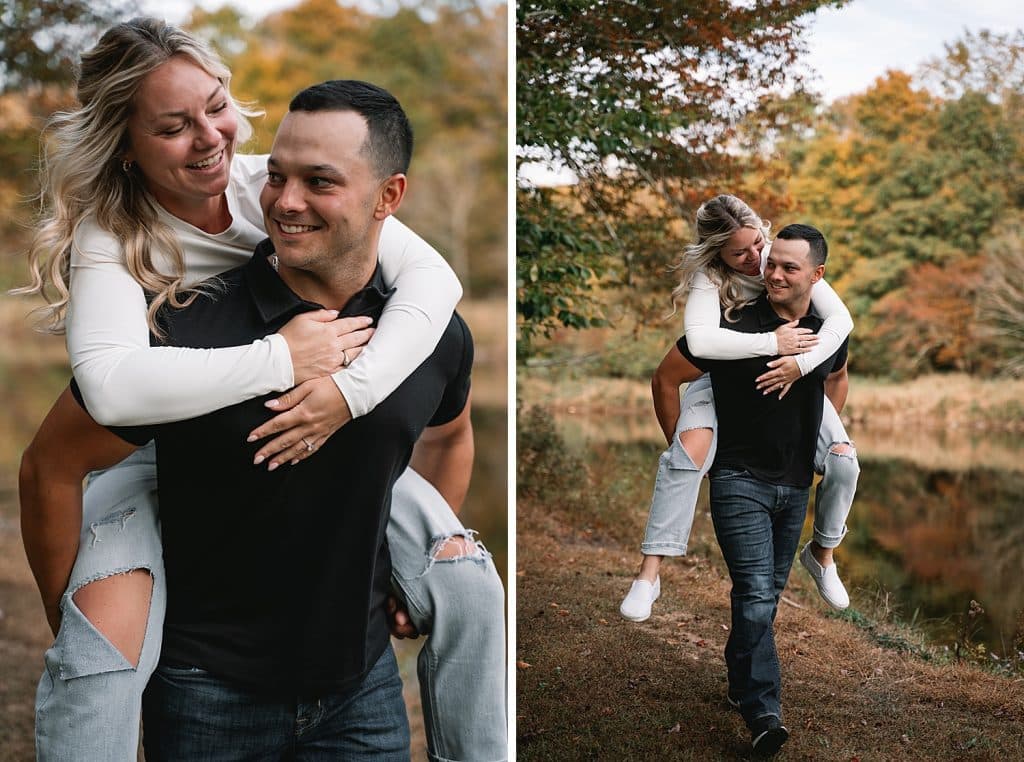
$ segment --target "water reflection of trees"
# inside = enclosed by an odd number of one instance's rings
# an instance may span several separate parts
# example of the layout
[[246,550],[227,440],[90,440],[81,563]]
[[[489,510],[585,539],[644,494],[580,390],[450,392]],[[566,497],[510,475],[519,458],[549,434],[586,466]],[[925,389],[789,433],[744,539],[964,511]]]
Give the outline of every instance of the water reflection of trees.
[[[1019,583],[1024,569],[1024,524],[1018,511],[1024,488],[1024,473],[999,469],[974,468],[961,470],[930,469],[892,458],[865,457],[862,450],[862,469],[849,537],[843,546],[853,557],[846,565],[855,584],[873,583],[886,590],[896,591],[906,618],[917,612],[924,617],[946,618],[959,616],[973,597],[985,607],[990,627],[981,633],[994,651],[1001,651],[1000,633],[1008,643],[1015,630],[1017,614],[1024,608],[1024,587]],[[954,622],[942,630],[950,632]]]
[[[1017,616],[1024,608],[1024,519],[1019,512],[1024,489],[1024,437],[964,431],[858,429],[852,433],[859,449],[862,471],[856,499],[849,522],[850,531],[837,556],[843,574],[864,601],[875,592],[888,597],[888,607],[903,620],[925,621],[935,636],[947,643],[955,638],[959,619],[973,597],[987,609],[978,637],[998,653],[1009,647]],[[628,471],[638,490],[632,502],[648,497],[662,436],[651,415],[592,416],[561,414],[555,417],[567,443],[585,453],[598,467],[613,468],[606,452],[615,451],[620,475]],[[647,471],[637,460],[648,458]]]

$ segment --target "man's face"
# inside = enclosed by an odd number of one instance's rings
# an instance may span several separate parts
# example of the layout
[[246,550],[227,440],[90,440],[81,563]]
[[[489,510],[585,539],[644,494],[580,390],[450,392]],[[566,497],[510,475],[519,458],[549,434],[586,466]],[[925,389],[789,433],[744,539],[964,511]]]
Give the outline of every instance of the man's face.
[[390,210],[381,210],[381,189],[384,181],[377,177],[369,158],[362,150],[368,132],[364,116],[352,111],[288,112],[280,125],[268,161],[268,178],[260,197],[267,232],[282,264],[299,269],[314,270],[335,264],[349,253],[365,254],[373,225],[386,217]]
[[811,288],[824,274],[824,265],[815,266],[809,258],[810,244],[803,239],[789,240],[775,239],[768,254],[764,275],[768,299],[775,305],[790,309],[799,308],[805,301],[809,302]]

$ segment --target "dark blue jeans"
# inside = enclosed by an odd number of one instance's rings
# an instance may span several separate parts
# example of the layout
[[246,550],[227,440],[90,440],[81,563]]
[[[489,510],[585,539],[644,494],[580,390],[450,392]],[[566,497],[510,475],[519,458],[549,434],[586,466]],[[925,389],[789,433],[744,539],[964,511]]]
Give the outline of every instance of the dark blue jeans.
[[711,512],[716,535],[732,578],[731,603],[732,626],[725,650],[730,697],[739,703],[745,722],[751,728],[769,714],[781,718],[781,678],[773,631],[779,598],[785,586],[795,555],[806,513],[809,489],[770,484],[754,478],[747,472],[721,469],[710,473]]
[[396,659],[390,645],[361,684],[347,692],[309,698],[258,692],[232,684],[197,668],[158,666],[145,692],[143,702],[143,741],[147,762],[304,761],[308,760],[408,762],[409,758],[409,728]]

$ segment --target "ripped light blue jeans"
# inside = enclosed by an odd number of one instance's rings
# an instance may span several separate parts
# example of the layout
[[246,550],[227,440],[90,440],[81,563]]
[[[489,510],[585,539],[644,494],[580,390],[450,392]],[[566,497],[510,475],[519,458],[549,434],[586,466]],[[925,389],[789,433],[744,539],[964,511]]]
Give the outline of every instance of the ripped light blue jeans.
[[[149,444],[113,468],[93,475],[85,492],[81,545],[68,587],[61,601],[62,619],[57,638],[45,655],[45,667],[36,695],[36,749],[39,762],[70,761],[136,762],[142,694],[159,660],[166,596],[157,511],[155,451]],[[507,758],[504,600],[502,584],[489,554],[479,545],[475,554],[438,561],[433,557],[451,536],[472,538],[439,493],[423,478],[408,469],[396,482],[387,534],[393,566],[393,583],[407,603],[410,616],[421,633],[427,633],[418,668],[429,755],[434,760],[475,760],[498,762]],[[153,577],[153,589],[146,633],[137,669],[77,609],[72,595],[89,583],[135,569],[147,569]]]
[[[681,556],[686,554],[701,482],[713,463],[717,445],[717,422],[710,376],[706,374],[687,386],[672,442],[660,457],[649,516],[641,551],[644,555]],[[822,477],[817,488],[815,504],[813,539],[823,548],[837,548],[846,533],[846,520],[851,509],[860,470],[855,451],[837,412],[826,396],[824,401],[822,422],[818,434],[814,468]],[[702,465],[696,465],[678,440],[680,432],[707,427],[713,431],[712,444]],[[835,445],[850,445],[850,452],[835,452]]]

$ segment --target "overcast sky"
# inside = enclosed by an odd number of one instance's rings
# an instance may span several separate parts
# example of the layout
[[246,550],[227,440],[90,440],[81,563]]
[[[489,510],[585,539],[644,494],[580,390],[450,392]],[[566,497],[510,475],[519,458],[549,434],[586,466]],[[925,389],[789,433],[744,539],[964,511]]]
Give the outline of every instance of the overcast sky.
[[983,28],[995,32],[1011,32],[1021,28],[1023,16],[1021,0],[854,0],[843,8],[819,11],[809,31],[809,64],[820,74],[819,87],[828,101],[863,90],[888,69],[900,69],[912,74],[923,61],[943,55],[943,44],[961,38],[965,29],[977,32]]

